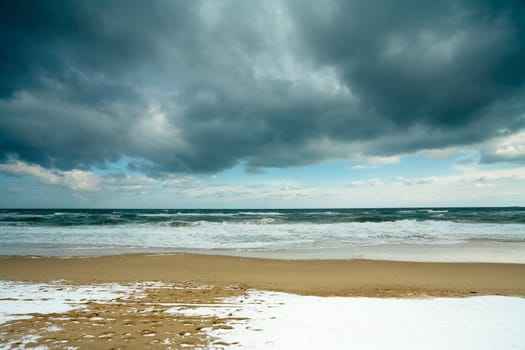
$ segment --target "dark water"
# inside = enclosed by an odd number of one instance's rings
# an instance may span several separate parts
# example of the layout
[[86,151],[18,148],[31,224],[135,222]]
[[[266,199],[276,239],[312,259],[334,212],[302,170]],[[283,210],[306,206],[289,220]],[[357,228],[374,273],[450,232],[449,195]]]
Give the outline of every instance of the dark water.
[[328,224],[332,223],[371,222],[391,222],[403,220],[425,221],[426,220],[465,223],[525,224],[525,208],[517,207],[509,208],[415,208],[377,209],[284,209],[247,210],[239,209],[222,210],[146,209],[15,209],[0,210],[0,225],[17,226],[53,226],[112,225],[158,223],[175,223],[172,225],[200,222],[215,222],[232,223],[253,222],[266,219],[275,224],[297,223]]

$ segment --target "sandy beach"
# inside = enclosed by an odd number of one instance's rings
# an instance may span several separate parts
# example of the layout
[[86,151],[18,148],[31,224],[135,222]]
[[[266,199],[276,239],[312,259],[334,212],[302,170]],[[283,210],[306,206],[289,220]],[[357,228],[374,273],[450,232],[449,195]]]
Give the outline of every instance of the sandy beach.
[[[322,298],[317,301],[293,298],[331,297],[335,296],[385,298],[396,303],[400,300],[411,300],[428,303],[429,297],[468,297],[490,296],[525,297],[525,265],[488,263],[424,263],[359,260],[274,260],[218,256],[181,254],[177,255],[121,255],[81,258],[63,258],[6,256],[0,257],[0,279],[3,283],[2,305],[14,305],[18,313],[32,318],[8,316],[0,326],[0,342],[8,348],[28,347],[42,345],[51,348],[107,348],[212,348],[221,349],[238,346],[234,340],[226,342],[216,335],[234,329],[236,322],[248,330],[244,323],[253,316],[244,309],[250,305],[257,308],[278,308],[290,303],[302,302],[306,306],[326,301],[340,303],[345,300],[352,301],[356,298]],[[203,307],[208,308],[215,306],[219,308],[230,307],[227,312],[210,311],[203,314],[193,311]],[[418,313],[425,308],[417,305],[406,308]],[[50,309],[44,312],[34,305],[51,305]],[[293,294],[270,294],[275,292],[284,292]],[[523,298],[503,298],[519,301]],[[344,324],[347,320],[333,322]]]
[[418,296],[455,296],[492,295],[525,296],[525,264],[473,263],[431,263],[364,260],[274,260],[205,255],[141,255],[137,254],[79,258],[65,258],[5,256],[0,258],[0,280],[43,282],[62,280],[75,284],[85,284],[114,282],[125,283],[145,281],[159,281],[171,283],[191,282],[197,284],[208,284],[220,287],[235,285],[254,289],[280,291],[304,295],[331,296],[405,297]]

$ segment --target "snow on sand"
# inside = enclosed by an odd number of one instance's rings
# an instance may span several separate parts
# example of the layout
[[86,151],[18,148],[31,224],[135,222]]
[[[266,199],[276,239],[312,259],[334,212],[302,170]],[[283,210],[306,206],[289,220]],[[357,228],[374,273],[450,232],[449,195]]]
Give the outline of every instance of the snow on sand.
[[[208,330],[208,334],[216,338],[215,344],[227,343],[231,345],[217,345],[211,348],[270,349],[444,349],[525,349],[525,298],[493,296],[460,298],[407,299],[301,296],[283,293],[259,291],[249,291],[245,296],[224,299],[221,304],[190,305],[173,303],[167,314],[182,314],[188,316],[214,316],[228,319],[226,327]],[[110,284],[91,286],[70,286],[58,284],[37,284],[0,281],[0,324],[18,318],[27,318],[32,313],[60,313],[82,306],[88,299],[111,303],[116,297],[125,297],[147,288],[148,284],[127,285]]]
[[196,309],[172,308],[170,312],[191,315],[216,315],[220,317],[244,318],[248,320],[232,320],[230,324],[234,329],[212,331],[211,335],[217,337],[222,341],[232,344],[231,348],[252,349],[386,349],[525,349],[525,298],[492,296],[461,298],[407,299],[301,296],[283,293],[252,291],[245,297],[228,299],[222,306],[205,306]]

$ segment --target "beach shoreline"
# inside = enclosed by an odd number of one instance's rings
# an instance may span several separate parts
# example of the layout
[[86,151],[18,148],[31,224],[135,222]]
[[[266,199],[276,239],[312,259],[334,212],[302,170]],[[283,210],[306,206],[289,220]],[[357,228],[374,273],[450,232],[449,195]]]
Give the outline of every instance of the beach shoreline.
[[[360,336],[341,339],[351,346],[356,338],[369,344],[362,348],[377,348],[374,326],[378,322],[398,325],[393,334],[405,336],[396,346],[413,344],[412,329],[421,327],[417,320],[425,314],[427,326],[420,329],[431,338],[435,335],[433,322],[436,312],[447,310],[436,326],[454,334],[446,338],[437,338],[436,348],[442,348],[459,341],[467,347],[472,347],[472,337],[463,338],[461,329],[480,322],[462,323],[468,315],[484,320],[479,329],[467,330],[473,334],[480,333],[487,344],[494,344],[490,334],[508,334],[508,328],[512,329],[509,345],[522,344],[519,337],[525,298],[525,264],[489,263],[442,263],[371,260],[279,260],[212,255],[180,254],[128,254],[88,257],[0,256],[0,320],[0,344],[7,348],[40,346],[52,349],[70,348],[157,348],[162,349],[191,348],[227,349],[234,348],[264,348],[264,344],[275,342],[277,348],[293,348],[304,342],[304,334],[291,325],[301,323],[303,328],[314,329],[320,334],[300,348],[320,348],[315,341],[343,348],[333,335],[334,329],[347,331],[345,324],[354,324],[353,332]],[[320,325],[316,317],[305,317],[305,310],[317,306],[315,313],[328,323]],[[488,315],[499,318],[498,325],[493,325]]]
[[35,282],[46,282],[62,280],[72,284],[125,283],[151,281],[213,285],[219,287],[240,286],[246,289],[269,290],[303,295],[379,297],[459,297],[481,295],[525,296],[525,264],[491,263],[461,263],[409,262],[374,260],[283,260],[195,254],[125,254],[107,256],[62,258],[58,257],[0,256],[0,280]]

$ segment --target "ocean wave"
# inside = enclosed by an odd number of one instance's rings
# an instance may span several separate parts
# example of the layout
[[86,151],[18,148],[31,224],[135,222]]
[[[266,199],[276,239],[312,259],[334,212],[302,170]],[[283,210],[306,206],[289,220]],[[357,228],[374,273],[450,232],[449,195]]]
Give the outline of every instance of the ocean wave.
[[85,216],[89,215],[88,213],[74,212],[55,212],[51,215],[56,216]]
[[194,222],[176,221],[168,221],[170,222],[165,222],[160,225],[174,227],[193,227],[198,225],[200,223]]
[[26,219],[43,218],[48,217],[51,215],[41,214],[37,214],[27,213],[29,214],[21,213],[17,213],[10,216],[6,216],[9,217],[22,219]]
[[397,213],[402,214],[413,214],[419,212],[416,210],[398,210]]
[[136,214],[137,217],[149,217],[154,218],[161,217],[159,218],[166,217],[179,217],[183,216],[192,217],[231,217],[237,215],[233,213],[190,213],[178,212],[176,213],[146,213]]
[[314,215],[331,216],[335,216],[348,215],[348,213],[341,212],[325,211],[314,211],[312,212],[304,212],[303,214],[310,215]]
[[423,209],[417,208],[419,209],[409,209],[397,210],[396,212],[400,214],[408,214],[427,213],[448,213],[449,211],[450,210],[442,209]]
[[12,227],[17,226],[21,226],[26,225],[26,223],[13,221],[0,221],[0,226],[10,226]]
[[179,212],[174,215],[181,216],[200,216],[207,217],[205,216],[212,217],[231,217],[236,215],[238,214],[232,213],[189,213]]
[[264,225],[275,224],[279,223],[276,219],[272,218],[265,218],[267,217],[256,220],[252,220],[248,222],[249,224]]
[[455,244],[481,241],[486,242],[511,242],[525,243],[525,226],[521,224],[475,224],[433,220],[421,221],[409,219],[386,222],[379,222],[299,223],[282,222],[279,218],[266,217],[243,221],[193,221],[169,220],[158,222],[129,223],[114,225],[52,226],[0,226],[0,240],[3,244],[3,249],[11,254],[31,253],[31,249],[24,250],[25,246],[39,247],[39,254],[49,245],[53,246],[54,251],[59,251],[62,245],[64,251],[73,246],[110,246],[121,252],[132,247],[145,247],[155,249],[168,249],[201,250],[218,249],[234,251],[241,250],[266,251],[331,249],[352,251],[357,248],[384,245],[434,245]]
[[401,220],[396,220],[396,218],[392,218],[377,216],[363,216],[361,217],[352,217],[348,219],[349,222],[366,223],[373,223],[388,222],[403,221]]
[[255,211],[257,212],[240,212],[236,213],[239,215],[258,216],[282,216],[286,215],[285,213],[277,212],[259,212]]
[[116,225],[126,223],[156,223],[170,219],[186,221],[208,220],[216,222],[221,221],[235,223],[240,222],[244,223],[258,218],[275,218],[280,220],[274,224],[296,223],[319,224],[330,224],[350,222],[372,223],[393,222],[405,219],[412,219],[420,221],[434,220],[446,222],[467,223],[525,224],[525,210],[521,208],[402,208],[400,209],[365,209],[287,210],[205,210],[100,210],[0,210],[0,222],[23,222],[29,225],[66,226],[95,225]]
[[168,217],[179,216],[179,214],[171,213],[142,213],[140,214],[136,214],[137,217]]

